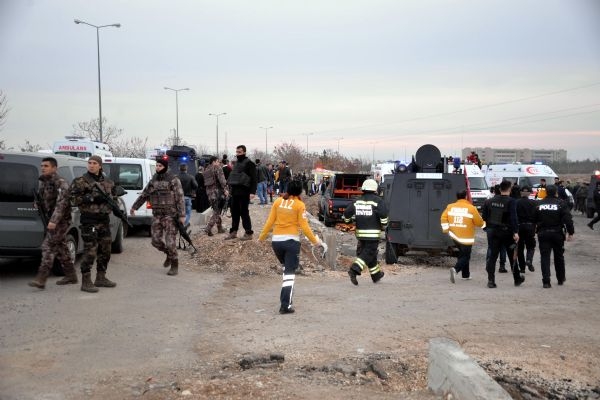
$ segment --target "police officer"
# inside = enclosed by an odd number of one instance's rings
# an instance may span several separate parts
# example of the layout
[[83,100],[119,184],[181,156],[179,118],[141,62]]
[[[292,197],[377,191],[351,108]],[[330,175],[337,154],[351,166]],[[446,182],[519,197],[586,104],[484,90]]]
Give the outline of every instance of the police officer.
[[184,194],[185,210],[186,215],[184,225],[187,227],[190,221],[192,208],[192,200],[195,196],[198,185],[194,177],[187,173],[187,165],[182,163],[179,167],[180,171],[178,177],[181,183],[182,189]]
[[568,235],[565,240],[569,241],[573,238],[574,228],[571,214],[566,203],[561,200],[557,197],[557,188],[553,185],[549,185],[546,189],[547,197],[538,204],[535,213],[535,220],[540,250],[543,288],[551,288],[550,258],[551,252],[554,252],[554,260],[556,276],[559,285],[563,285],[566,280],[564,254],[565,228]]
[[537,202],[529,197],[532,192],[528,186],[524,186],[521,190],[521,196],[516,202],[516,208],[519,225],[519,239],[517,251],[519,268],[521,273],[524,273],[526,266],[531,273],[534,271],[533,260],[536,245],[535,234],[535,226],[534,219]]
[[216,225],[218,233],[224,233],[227,231],[223,228],[221,215],[225,200],[229,195],[226,180],[222,169],[219,164],[219,160],[215,156],[211,156],[209,160],[209,164],[206,168],[203,174],[206,191],[213,213],[210,218],[204,232],[209,236],[213,236],[212,227]]
[[42,158],[38,192],[42,204],[37,206],[42,208],[47,214],[48,225],[46,235],[42,244],[42,258],[36,278],[27,284],[44,290],[46,281],[55,257],[61,262],[65,275],[62,279],[57,281],[57,285],[74,284],[78,283],[73,261],[65,241],[66,233],[72,220],[69,193],[69,185],[57,172],[57,160],[52,157]]
[[[600,221],[600,182],[596,182],[596,185],[593,191],[592,199],[593,199],[595,207],[595,211],[597,214],[587,225],[591,230],[595,229],[593,228],[594,224]],[[584,187],[589,190],[588,185]]]
[[[87,160],[87,172],[72,182],[70,190],[72,204],[78,207],[81,214],[80,218],[82,238],[84,242],[84,252],[80,267],[82,274],[82,283],[81,290],[87,292],[94,293],[98,291],[98,287],[115,287],[116,283],[106,278],[106,273],[111,254],[110,214],[112,211],[110,206],[100,192],[101,189],[105,194],[115,196],[115,187],[114,182],[102,174],[102,158],[94,154]],[[96,259],[97,272],[96,279],[92,285],[90,269]]]
[[378,186],[376,181],[372,179],[368,179],[364,181],[361,189],[364,194],[352,204],[346,208],[343,217],[345,223],[350,223],[353,219],[356,224],[356,228],[355,233],[358,240],[357,247],[357,257],[353,262],[348,272],[351,282],[355,285],[359,285],[356,276],[361,274],[364,269],[368,268],[373,283],[377,282],[385,275],[377,261],[379,238],[382,230],[384,230],[388,222],[388,211],[383,200],[377,194]]
[[160,251],[166,253],[166,258],[162,265],[166,268],[171,267],[167,274],[172,275],[178,275],[178,256],[176,246],[176,237],[178,230],[174,218],[179,217],[182,224],[185,222],[185,211],[184,194],[180,180],[174,175],[168,171],[168,161],[161,158],[158,158],[156,166],[156,172],[146,186],[143,191],[131,207],[130,214],[135,216],[135,211],[147,201],[151,204],[153,212],[153,219],[151,227],[152,245]]
[[518,230],[518,221],[516,211],[516,204],[515,199],[509,196],[512,184],[508,181],[502,181],[500,184],[500,195],[495,196],[483,205],[482,216],[486,224],[486,230],[488,234],[488,245],[490,249],[490,254],[486,261],[486,268],[488,275],[488,288],[496,288],[495,277],[495,265],[501,248],[505,246],[513,274],[515,287],[521,285],[526,279],[521,275],[518,267],[514,261],[514,252],[519,239]]

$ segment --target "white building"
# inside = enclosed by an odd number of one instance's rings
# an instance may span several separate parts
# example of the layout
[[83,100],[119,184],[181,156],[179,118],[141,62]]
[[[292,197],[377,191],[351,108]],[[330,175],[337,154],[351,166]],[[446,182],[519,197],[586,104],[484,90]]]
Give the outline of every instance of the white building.
[[567,159],[567,154],[566,150],[558,149],[539,149],[517,148],[514,149],[506,148],[477,147],[473,148],[467,147],[462,149],[462,159],[465,160],[473,151],[478,154],[480,161],[485,164],[492,163],[511,163],[515,162],[528,163],[539,161],[546,163],[559,161],[563,161]]

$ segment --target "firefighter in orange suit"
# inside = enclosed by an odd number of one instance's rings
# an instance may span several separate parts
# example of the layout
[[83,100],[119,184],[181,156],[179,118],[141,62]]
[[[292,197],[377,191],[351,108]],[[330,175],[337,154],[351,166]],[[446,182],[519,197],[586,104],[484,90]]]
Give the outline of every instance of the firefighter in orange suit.
[[457,261],[455,266],[450,269],[450,282],[455,283],[456,274],[461,271],[463,280],[471,280],[469,265],[472,247],[474,243],[475,231],[475,227],[484,227],[485,223],[476,208],[466,199],[467,195],[466,189],[457,193],[457,201],[447,206],[441,216],[441,226],[444,233],[448,233],[455,243],[459,250]]

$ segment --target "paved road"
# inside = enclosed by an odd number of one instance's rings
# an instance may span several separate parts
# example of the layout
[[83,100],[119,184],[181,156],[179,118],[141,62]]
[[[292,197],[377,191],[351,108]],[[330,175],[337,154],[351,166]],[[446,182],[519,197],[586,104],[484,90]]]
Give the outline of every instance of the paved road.
[[149,237],[142,235],[125,239],[125,245],[131,249],[120,255],[113,255],[107,276],[118,283],[117,289],[103,288],[96,295],[80,292],[79,285],[58,286],[53,283],[58,279],[51,276],[44,292],[28,287],[27,282],[32,279],[36,267],[34,263],[0,261],[0,396],[1,400],[52,399],[64,399],[75,393],[82,393],[99,378],[114,370],[135,369],[139,371],[165,365],[180,365],[193,358],[192,348],[198,336],[203,333],[203,318],[199,306],[220,284],[219,275],[212,275],[204,279],[190,279],[189,274],[183,273],[175,277],[166,277],[162,256],[150,246]]

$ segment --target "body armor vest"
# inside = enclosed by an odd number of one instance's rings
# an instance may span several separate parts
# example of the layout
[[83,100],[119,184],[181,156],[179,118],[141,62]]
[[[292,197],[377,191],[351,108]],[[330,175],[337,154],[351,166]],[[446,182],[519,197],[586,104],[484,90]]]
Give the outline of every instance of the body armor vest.
[[173,210],[175,207],[175,194],[172,187],[171,182],[175,177],[173,174],[165,173],[161,180],[158,173],[154,175],[152,184],[154,189],[150,193],[150,202],[154,211],[165,212]]
[[490,217],[488,223],[489,225],[498,226],[510,226],[509,216],[508,205],[510,201],[510,197],[506,196],[496,196],[490,200]]

